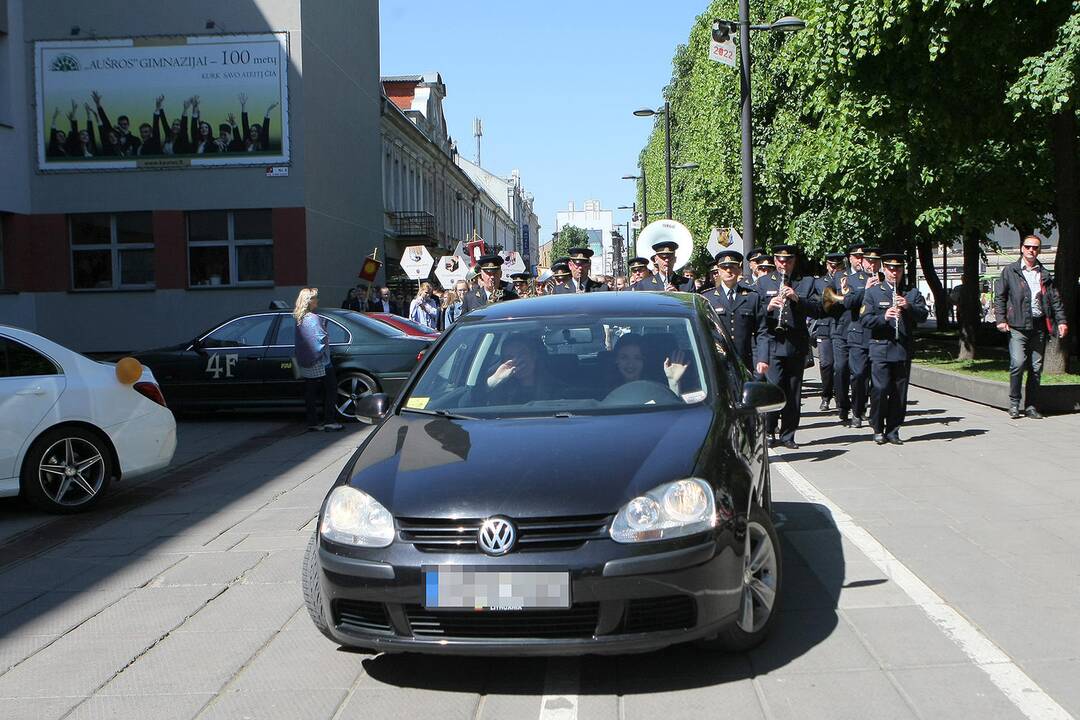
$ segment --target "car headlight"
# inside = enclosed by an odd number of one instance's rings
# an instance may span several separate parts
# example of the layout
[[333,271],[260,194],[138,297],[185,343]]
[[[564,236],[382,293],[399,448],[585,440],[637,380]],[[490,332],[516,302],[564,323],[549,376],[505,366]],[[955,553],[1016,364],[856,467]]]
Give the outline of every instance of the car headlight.
[[688,478],[661,485],[630,501],[618,512],[609,530],[612,539],[621,543],[646,542],[695,534],[715,527],[717,523],[714,493],[710,485],[700,478]]
[[340,486],[333,490],[327,501],[320,527],[320,531],[323,537],[330,541],[342,544],[363,547],[387,547],[394,539],[394,524],[392,515],[379,503],[366,493],[349,486]]

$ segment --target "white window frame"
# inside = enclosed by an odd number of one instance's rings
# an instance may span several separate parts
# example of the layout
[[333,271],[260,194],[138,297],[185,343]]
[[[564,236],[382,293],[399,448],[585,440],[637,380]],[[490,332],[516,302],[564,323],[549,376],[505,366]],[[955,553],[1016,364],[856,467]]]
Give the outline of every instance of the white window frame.
[[[68,216],[69,246],[71,262],[69,286],[73,292],[108,292],[134,290],[156,290],[156,272],[154,280],[149,283],[135,284],[122,284],[121,279],[121,267],[120,254],[127,250],[155,250],[155,243],[119,243],[117,235],[117,215],[128,213],[73,213]],[[110,255],[112,285],[107,288],[79,288],[75,286],[76,263],[75,258],[77,253],[87,251],[100,251],[109,249]],[[110,236],[110,243],[81,244],[75,245],[73,235],[75,218],[80,215],[105,215],[109,216]],[[151,215],[150,211],[140,211]]]
[[[188,289],[201,290],[211,288],[215,289],[249,287],[274,287],[275,281],[273,277],[268,280],[239,280],[238,247],[274,247],[273,236],[267,239],[239,240],[235,239],[235,210],[224,211],[227,217],[227,240],[208,240],[192,241],[190,234],[190,220],[192,212],[204,212],[202,211],[190,211],[185,214],[187,233]],[[226,247],[228,251],[229,274],[228,283],[224,282],[220,285],[193,285],[191,281],[191,252],[192,248],[202,248],[204,247]],[[271,209],[255,208],[255,210],[271,213]]]

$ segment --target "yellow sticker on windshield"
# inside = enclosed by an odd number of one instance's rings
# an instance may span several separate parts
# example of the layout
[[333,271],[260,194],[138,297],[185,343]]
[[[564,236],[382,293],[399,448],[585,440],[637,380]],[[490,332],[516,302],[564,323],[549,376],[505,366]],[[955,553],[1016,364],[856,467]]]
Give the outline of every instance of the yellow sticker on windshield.
[[406,408],[419,409],[425,409],[429,402],[430,398],[428,397],[410,397],[406,403]]

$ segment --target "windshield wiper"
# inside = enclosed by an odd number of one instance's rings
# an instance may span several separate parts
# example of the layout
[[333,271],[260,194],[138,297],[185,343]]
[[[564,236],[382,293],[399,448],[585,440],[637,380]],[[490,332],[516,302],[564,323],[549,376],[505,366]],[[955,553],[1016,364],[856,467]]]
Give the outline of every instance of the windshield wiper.
[[413,408],[403,407],[401,412],[407,412],[426,415],[436,416],[448,419],[463,420],[477,420],[478,418],[461,414],[452,413],[443,409],[434,409],[436,410]]

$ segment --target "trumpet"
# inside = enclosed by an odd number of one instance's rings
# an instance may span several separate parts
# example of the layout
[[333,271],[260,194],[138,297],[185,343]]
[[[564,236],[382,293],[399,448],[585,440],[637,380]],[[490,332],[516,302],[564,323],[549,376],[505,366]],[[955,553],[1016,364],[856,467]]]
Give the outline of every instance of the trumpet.
[[491,293],[489,299],[489,303],[496,303],[501,301],[503,296],[504,292],[502,285],[500,281],[496,281],[497,284]]
[[830,286],[825,288],[822,294],[822,305],[823,309],[827,314],[839,316],[843,313],[843,298],[849,291],[847,279],[846,275],[840,274],[838,281],[840,291],[838,292]]

